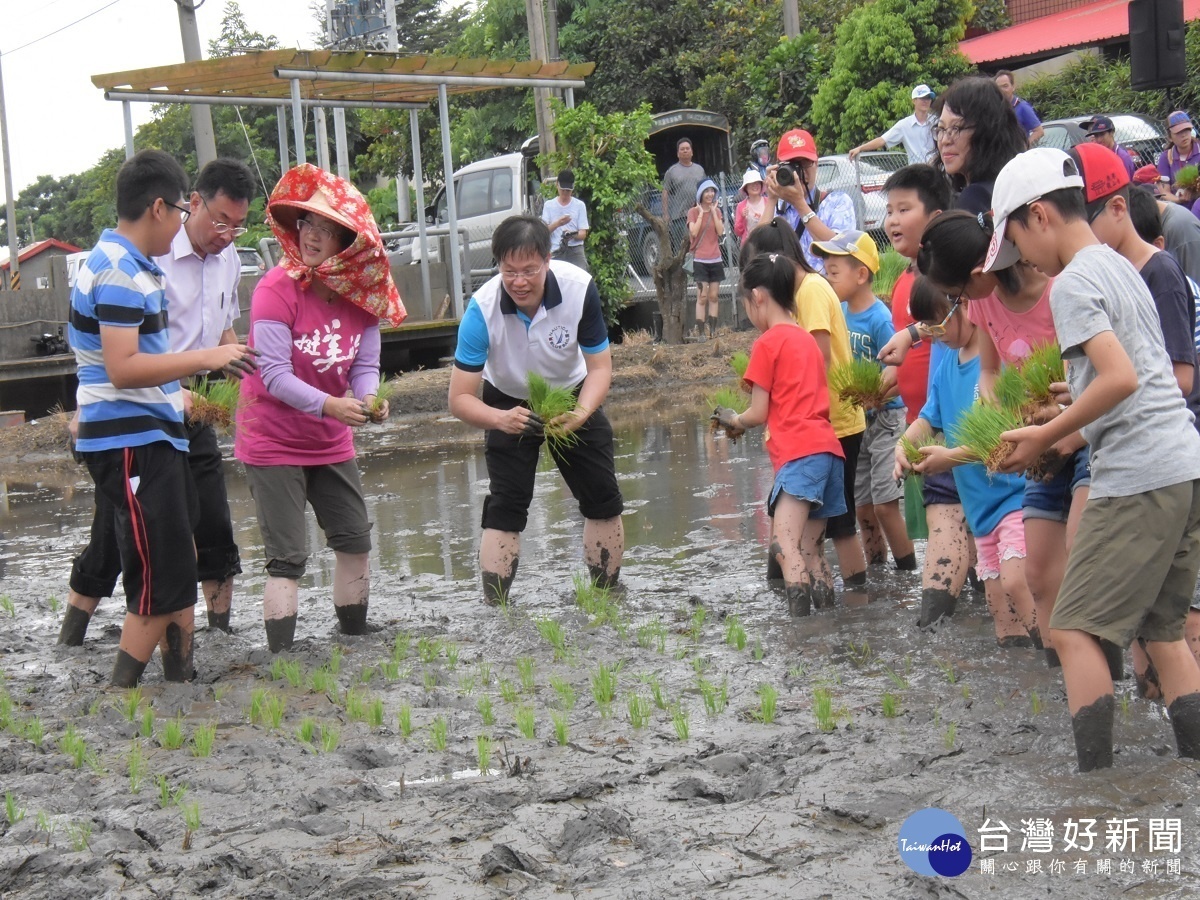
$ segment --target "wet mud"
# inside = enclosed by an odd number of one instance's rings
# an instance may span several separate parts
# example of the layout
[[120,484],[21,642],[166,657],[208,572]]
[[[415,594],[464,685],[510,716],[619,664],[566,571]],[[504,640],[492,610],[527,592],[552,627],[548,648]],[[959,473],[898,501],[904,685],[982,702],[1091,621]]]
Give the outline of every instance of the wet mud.
[[[86,540],[92,494],[85,475],[8,481],[0,512],[0,594],[12,603],[0,612],[1,774],[13,802],[0,821],[0,897],[144,897],[769,897],[1192,896],[1200,860],[1200,762],[1177,758],[1175,736],[1161,705],[1138,699],[1132,680],[1116,684],[1113,767],[1080,775],[1061,676],[1033,649],[1000,649],[982,597],[968,588],[935,632],[920,632],[920,575],[876,567],[852,594],[837,580],[836,606],[796,618],[766,580],[770,467],[758,436],[734,443],[709,433],[702,398],[710,383],[655,404],[613,402],[626,548],[617,589],[578,597],[572,578],[587,573],[578,508],[551,464],[539,471],[519,569],[502,607],[484,604],[477,562],[480,508],[487,481],[480,441],[437,441],[436,423],[392,422],[364,444],[361,465],[373,523],[369,634],[342,635],[332,602],[334,560],[313,521],[292,649],[269,652],[260,607],[266,579],[252,500],[236,464],[229,467],[229,493],[245,573],[236,579],[230,633],[198,624],[194,642],[195,682],[167,683],[158,652],[147,667],[140,694],[109,688],[124,612],[122,595],[101,602],[81,647],[57,646],[71,558]],[[958,815],[977,859],[959,879],[927,878],[908,869],[896,850],[904,818],[930,805]],[[1059,852],[1066,817],[1100,819],[1100,838],[1091,852]],[[980,874],[978,828],[1006,821],[1010,851],[995,853],[996,875]],[[1105,852],[1103,822],[1139,818],[1140,841],[1134,853]],[[1022,818],[1055,823],[1054,854],[1022,852]],[[1148,852],[1149,819],[1181,819],[1179,852]],[[1095,874],[1102,857],[1114,857],[1111,874]],[[1049,871],[1054,856],[1068,861],[1065,875]],[[1117,869],[1119,856],[1138,860],[1130,872]]]

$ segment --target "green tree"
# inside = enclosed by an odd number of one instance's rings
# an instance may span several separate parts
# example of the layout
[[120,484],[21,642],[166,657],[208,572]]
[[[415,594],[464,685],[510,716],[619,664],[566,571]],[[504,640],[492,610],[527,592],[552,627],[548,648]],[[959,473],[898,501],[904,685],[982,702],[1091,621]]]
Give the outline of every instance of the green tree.
[[629,298],[630,290],[625,272],[626,256],[622,225],[644,186],[655,179],[656,173],[652,157],[644,145],[651,126],[650,108],[645,103],[630,113],[599,113],[593,105],[585,102],[573,110],[557,105],[555,125],[556,153],[539,157],[539,164],[548,164],[552,170],[571,168],[575,173],[578,192],[588,207],[590,228],[587,243],[588,261],[603,303],[606,321],[611,325]]
[[971,0],[876,0],[852,10],[838,27],[832,63],[827,77],[813,99],[811,115],[819,145],[843,151],[868,138],[880,134],[899,118],[911,112],[910,91],[913,84],[923,81],[936,89],[971,71],[970,62],[956,49],[965,32],[965,23],[975,10]]

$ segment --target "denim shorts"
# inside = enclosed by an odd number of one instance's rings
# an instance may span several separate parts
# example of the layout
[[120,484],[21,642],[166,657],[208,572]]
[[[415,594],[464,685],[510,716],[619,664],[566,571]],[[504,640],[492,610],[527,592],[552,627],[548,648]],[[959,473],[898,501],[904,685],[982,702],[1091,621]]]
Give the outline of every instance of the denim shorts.
[[924,476],[923,495],[923,502],[926,507],[939,504],[948,505],[960,505],[961,501],[952,472],[942,472]]
[[1074,454],[1053,478],[1048,483],[1026,478],[1022,507],[1023,519],[1042,519],[1066,523],[1075,489],[1090,486],[1090,449],[1085,446]]
[[808,517],[822,519],[840,515],[847,512],[844,490],[844,463],[842,458],[830,453],[821,453],[789,461],[777,471],[768,502],[768,514],[773,516],[779,493],[784,492],[799,500],[808,501],[812,506]]

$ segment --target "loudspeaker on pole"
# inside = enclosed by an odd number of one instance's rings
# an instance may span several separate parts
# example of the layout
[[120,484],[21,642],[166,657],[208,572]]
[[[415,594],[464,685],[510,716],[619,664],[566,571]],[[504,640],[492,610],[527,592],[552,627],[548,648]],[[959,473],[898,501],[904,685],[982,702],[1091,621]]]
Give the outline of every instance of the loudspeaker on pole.
[[1128,7],[1130,47],[1131,87],[1138,91],[1173,87],[1183,84],[1187,76],[1185,46],[1185,30],[1183,0],[1131,0]]

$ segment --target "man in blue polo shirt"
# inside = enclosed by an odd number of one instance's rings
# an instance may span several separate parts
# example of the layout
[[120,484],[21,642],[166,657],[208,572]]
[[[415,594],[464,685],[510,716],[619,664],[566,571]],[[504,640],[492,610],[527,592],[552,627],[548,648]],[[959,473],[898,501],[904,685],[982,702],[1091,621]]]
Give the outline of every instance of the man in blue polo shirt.
[[[537,216],[513,216],[502,222],[493,235],[492,250],[500,271],[473,296],[460,324],[449,389],[449,412],[466,423],[485,430],[485,455],[490,485],[483,505],[480,562],[485,603],[505,604],[519,563],[520,534],[526,526],[538,459],[547,426],[572,436],[572,441],[551,443],[549,451],[584,515],[584,558],[592,578],[603,587],[616,583],[623,555],[622,497],[615,478],[613,431],[601,407],[611,384],[612,362],[599,294],[590,275],[572,264],[550,259],[550,230]],[[571,387],[577,395],[575,409],[545,423],[527,407],[529,372],[541,375],[553,388]]]
[[994,81],[1012,107],[1020,125],[1027,135],[1030,147],[1035,146],[1043,135],[1044,130],[1038,117],[1031,104],[1015,95],[1015,75],[1009,70],[1000,70],[994,77]]

